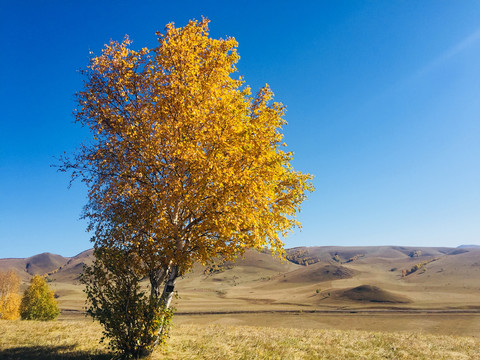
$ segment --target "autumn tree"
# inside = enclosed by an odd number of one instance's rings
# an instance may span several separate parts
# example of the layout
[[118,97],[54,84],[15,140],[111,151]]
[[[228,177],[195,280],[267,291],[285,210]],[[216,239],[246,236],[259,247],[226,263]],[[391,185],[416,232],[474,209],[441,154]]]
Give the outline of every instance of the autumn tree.
[[25,291],[21,300],[20,309],[20,315],[23,320],[53,320],[59,315],[60,311],[58,307],[58,304],[54,296],[54,291],[50,289],[44,277],[36,274],[31,280],[30,284]]
[[[284,255],[282,238],[300,223],[294,218],[307,191],[312,190],[311,176],[294,170],[291,165],[292,154],[283,149],[281,128],[285,123],[283,105],[272,101],[273,93],[267,84],[253,96],[241,77],[233,77],[239,57],[235,38],[215,39],[209,37],[208,20],[198,21],[190,21],[184,28],[176,28],[173,23],[167,25],[164,34],[158,33],[158,46],[151,49],[132,50],[127,36],[122,43],[110,42],[99,56],[93,58],[84,73],[85,79],[84,89],[77,94],[76,121],[91,130],[92,140],[80,148],[72,158],[63,158],[62,171],[72,171],[72,179],[79,178],[87,184],[89,200],[83,215],[89,220],[97,257],[96,266],[106,269],[113,265],[103,249],[115,249],[138,276],[148,278],[150,288],[149,299],[165,312],[169,308],[176,279],[190,269],[195,262],[207,263],[219,255],[230,261],[249,248],[267,248]],[[94,311],[105,310],[109,300],[90,296],[90,303]],[[115,276],[110,268],[103,276],[111,279]],[[163,333],[162,321],[158,321],[156,332]],[[90,277],[91,289],[95,289],[95,279]],[[119,268],[126,266],[117,262]]]
[[19,295],[20,280],[19,276],[12,270],[6,272],[0,271],[0,319],[11,320],[17,319],[20,315],[19,310],[21,296]]

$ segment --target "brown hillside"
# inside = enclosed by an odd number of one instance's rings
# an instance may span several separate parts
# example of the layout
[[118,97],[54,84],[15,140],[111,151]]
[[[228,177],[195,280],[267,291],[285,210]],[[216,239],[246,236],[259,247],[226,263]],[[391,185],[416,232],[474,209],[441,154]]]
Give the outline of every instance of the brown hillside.
[[93,261],[93,249],[89,249],[71,258],[64,264],[57,269],[50,277],[54,280],[60,282],[70,282],[72,283],[76,281],[83,270],[84,263],[90,265]]
[[215,289],[220,282],[225,284],[232,283],[237,285],[241,283],[253,283],[285,273],[291,272],[302,267],[285,260],[272,256],[270,252],[260,252],[253,250],[247,250],[243,256],[238,258],[235,262],[226,262],[218,261],[213,265],[202,266],[199,264],[195,265],[192,271],[186,274],[183,279],[179,280],[179,286],[185,287],[190,286],[198,287],[199,283],[208,288],[208,284],[215,283]]
[[67,263],[69,259],[62,256],[49,253],[43,253],[28,258],[18,259],[0,259],[0,270],[7,270],[12,269],[16,271],[23,281],[28,281],[32,275],[38,274],[43,275],[56,270],[61,266]]
[[443,256],[449,253],[458,251],[457,249],[447,248],[404,247],[394,246],[384,246],[352,247],[330,246],[322,247],[299,247],[286,250],[289,258],[300,264],[304,263],[303,258],[310,263],[323,262],[333,262],[343,264],[354,262],[369,263],[374,259],[377,261],[389,262],[393,260],[406,260],[419,257],[423,258]]
[[388,303],[396,304],[409,303],[410,301],[404,296],[398,295],[382,289],[376,286],[368,285],[362,285],[360,286],[345,290],[339,290],[335,292],[334,297],[341,299],[346,299],[361,302]]
[[473,249],[459,249],[460,251],[454,251],[445,256],[440,257],[435,261],[428,264],[420,271],[413,276],[409,276],[404,280],[407,282],[427,285],[431,287],[445,288],[455,292],[468,290],[473,291],[479,291],[480,281],[480,249],[471,248]]
[[332,281],[354,277],[355,271],[344,266],[333,264],[317,263],[312,265],[306,266],[291,272],[286,273],[284,277],[281,277],[279,281],[281,282],[293,284],[312,283],[318,283],[328,281]]
[[5,259],[0,259],[0,271],[8,271],[13,270],[21,277],[22,281],[28,281],[26,280],[30,278],[30,276],[26,271],[25,266],[26,264],[25,259],[15,258],[7,258]]
[[43,254],[36,255],[26,259],[25,269],[28,274],[34,275],[38,274],[42,275],[55,270],[61,266],[67,263],[69,259],[62,256],[49,253],[41,253]]
[[[179,296],[174,305],[180,312],[251,311],[264,311],[340,309],[380,308],[453,309],[480,309],[480,248],[465,248],[377,247],[331,247],[290,248],[286,253],[295,254],[297,261],[303,256],[309,259],[307,266],[276,258],[268,252],[248,251],[235,262],[223,262],[219,260],[215,264],[204,267],[198,263],[195,268],[176,283]],[[31,276],[27,271],[27,262],[32,273],[49,273],[50,285],[55,291],[62,309],[80,311],[84,305],[85,295],[78,279],[84,264],[92,262],[92,250],[88,250],[70,259],[50,254],[42,254],[25,259],[0,259],[0,270],[15,269],[21,276],[25,285]],[[402,278],[402,270],[410,270],[419,264],[424,264],[416,271]]]

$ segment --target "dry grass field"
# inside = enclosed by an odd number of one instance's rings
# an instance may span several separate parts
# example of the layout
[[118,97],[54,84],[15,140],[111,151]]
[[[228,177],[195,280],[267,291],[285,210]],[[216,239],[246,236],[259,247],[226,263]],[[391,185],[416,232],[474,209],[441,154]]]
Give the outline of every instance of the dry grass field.
[[[168,344],[162,349],[157,350],[151,355],[151,360],[160,359],[294,359],[428,359],[480,359],[480,338],[411,333],[375,332],[352,330],[329,330],[277,328],[242,326],[174,324]],[[101,334],[101,328],[90,320],[64,320],[47,322],[25,321],[0,321],[0,359],[22,359],[26,360],[57,359],[79,360],[84,359],[109,359],[113,357],[105,347],[97,344]]]
[[373,332],[391,332],[409,334],[420,334],[474,337],[480,340],[480,314],[431,314],[393,313],[389,312],[377,314],[373,313],[341,314],[335,313],[331,314],[319,313],[282,313],[265,313],[237,314],[187,315],[174,315],[174,324],[183,325],[206,326],[216,325],[229,326],[249,326],[275,328],[314,330],[335,330],[348,331],[353,330]]

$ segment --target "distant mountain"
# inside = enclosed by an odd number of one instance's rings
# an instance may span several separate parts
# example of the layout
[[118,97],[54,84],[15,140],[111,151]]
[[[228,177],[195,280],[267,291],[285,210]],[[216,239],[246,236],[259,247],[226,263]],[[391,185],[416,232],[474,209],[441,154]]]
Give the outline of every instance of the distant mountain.
[[468,244],[464,244],[457,247],[458,248],[480,248],[480,245]]
[[18,258],[0,259],[0,270],[5,270],[14,269],[23,280],[30,278],[30,276],[39,274],[42,275],[56,270],[60,267],[68,262],[70,258],[68,258],[58,255],[46,252],[27,258]]

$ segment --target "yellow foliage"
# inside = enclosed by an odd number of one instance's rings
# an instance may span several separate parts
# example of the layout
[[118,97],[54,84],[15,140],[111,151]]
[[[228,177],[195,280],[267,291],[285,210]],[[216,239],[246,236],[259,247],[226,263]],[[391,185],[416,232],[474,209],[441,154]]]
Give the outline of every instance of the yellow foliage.
[[306,191],[312,191],[311,176],[294,170],[290,164],[292,153],[283,151],[281,127],[286,123],[284,119],[285,106],[273,101],[273,93],[267,84],[254,97],[241,77],[232,78],[239,57],[235,38],[213,39],[208,36],[208,20],[198,21],[190,21],[184,28],[176,28],[173,23],[167,25],[165,34],[157,33],[159,46],[152,49],[131,50],[128,36],[122,43],[112,42],[105,47],[101,55],[92,59],[86,73],[88,80],[83,91],[78,93],[77,121],[91,129],[95,139],[92,146],[84,146],[73,162],[66,161],[63,169],[74,169],[73,177],[81,177],[89,186],[90,205],[84,215],[91,220],[90,230],[96,230],[96,242],[109,247],[114,243],[129,247],[142,246],[148,254],[160,252],[167,263],[181,264],[183,271],[197,261],[204,263],[221,254],[229,259],[248,248],[261,248],[268,246],[283,255],[282,237],[299,224],[295,217]]
[[8,272],[0,272],[0,319],[12,320],[17,319],[20,315],[19,309],[21,297],[19,293],[20,279],[16,273],[12,270]]
[[31,280],[29,287],[24,292],[20,305],[20,314],[23,320],[53,320],[58,316],[60,312],[57,301],[54,297],[54,291],[49,288],[45,278],[39,275],[35,275]]

